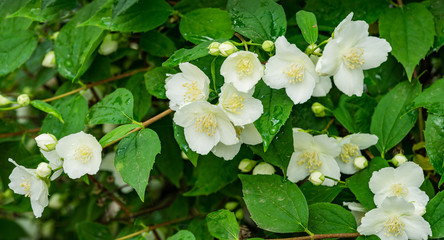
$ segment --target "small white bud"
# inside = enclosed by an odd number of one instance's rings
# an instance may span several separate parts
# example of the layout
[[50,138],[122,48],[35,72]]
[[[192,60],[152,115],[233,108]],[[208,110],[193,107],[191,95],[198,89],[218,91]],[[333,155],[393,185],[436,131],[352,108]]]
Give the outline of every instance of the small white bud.
[[313,184],[313,185],[318,186],[322,184],[324,182],[325,178],[324,174],[319,171],[315,171],[311,173],[308,180]]
[[366,158],[363,156],[358,156],[360,157],[356,157],[353,162],[354,167],[361,170],[362,169],[366,168],[368,166],[368,162]]
[[392,159],[392,163],[397,167],[398,167],[408,161],[409,160],[405,157],[406,156],[402,154],[399,154],[395,155]]
[[49,165],[50,164],[44,163],[46,162],[41,162],[38,166],[36,170],[36,173],[39,177],[44,178],[48,177],[51,173],[52,171]]
[[181,155],[182,159],[186,160],[190,160],[189,159],[185,152],[181,151]]
[[59,209],[63,207],[64,203],[64,197],[59,193],[54,193],[56,194],[52,194],[49,200],[49,207],[53,209]]
[[225,205],[225,209],[230,210],[228,211],[232,211],[236,209],[239,204],[238,202],[227,202]]
[[324,106],[321,104],[317,102],[313,103],[313,104],[311,108],[312,111],[316,117],[324,117],[326,115],[325,112],[325,106]]
[[112,39],[112,35],[110,34],[108,34],[104,39],[98,51],[101,55],[108,55],[114,52],[118,49],[118,42]]
[[47,152],[54,150],[57,143],[57,139],[54,135],[45,133],[47,134],[41,134],[35,138],[35,140],[39,148]]
[[219,56],[220,55],[220,51],[219,48],[221,44],[217,42],[213,42],[208,46],[209,52],[209,54],[216,56]]
[[50,68],[52,68],[56,66],[55,54],[54,51],[51,51],[47,53],[44,58],[42,62],[42,66]]
[[275,170],[273,166],[265,162],[260,162],[253,170],[253,175],[271,175],[275,173]]
[[236,46],[231,42],[229,41],[227,41],[223,43],[219,46],[220,55],[227,57],[238,50]]
[[262,47],[264,51],[269,52],[273,51],[274,47],[274,43],[272,41],[268,40],[267,40],[262,43]]
[[249,159],[244,159],[239,163],[238,168],[238,169],[245,173],[250,172],[257,163],[256,161]]
[[6,105],[10,103],[9,99],[7,98],[2,95],[0,95],[0,106]]
[[30,101],[30,99],[28,95],[26,94],[22,94],[18,96],[17,99],[17,103],[22,106],[26,106],[29,105]]
[[135,42],[131,42],[130,44],[129,42],[129,47],[134,50],[138,50],[139,48],[139,44]]

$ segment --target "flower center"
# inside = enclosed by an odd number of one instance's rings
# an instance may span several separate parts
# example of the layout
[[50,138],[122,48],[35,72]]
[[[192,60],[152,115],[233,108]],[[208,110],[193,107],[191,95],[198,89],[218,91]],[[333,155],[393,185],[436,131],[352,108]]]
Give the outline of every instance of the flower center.
[[197,81],[193,81],[190,83],[183,83],[182,86],[188,89],[187,90],[185,93],[184,99],[187,101],[193,102],[196,101],[199,96],[202,92],[200,88],[198,88],[197,83]]
[[243,127],[239,126],[235,126],[236,137],[240,140],[240,136],[242,133],[244,129]]
[[245,99],[244,97],[240,96],[235,93],[234,93],[222,103],[223,108],[233,113],[238,114],[241,112],[244,107],[243,102]]
[[348,163],[350,162],[350,158],[359,156],[360,154],[358,146],[354,144],[344,144],[341,149],[340,157],[343,162]]
[[195,131],[200,132],[204,132],[208,134],[208,136],[213,136],[215,133],[218,125],[217,122],[216,118],[213,113],[209,113],[207,114],[196,118],[195,125]]
[[287,67],[283,70],[283,74],[285,74],[286,75],[289,82],[289,83],[293,84],[298,82],[302,82],[303,81],[304,71],[304,66],[303,66],[299,64],[291,64],[291,65]]
[[385,232],[386,230],[385,235],[389,237],[393,235],[395,236],[402,235],[404,230],[405,224],[396,216],[392,216],[385,222],[384,226]]
[[396,184],[391,185],[390,189],[391,191],[391,195],[389,196],[406,197],[408,192],[408,191],[404,184],[400,183],[396,183]]
[[85,145],[82,145],[75,150],[74,157],[76,160],[81,162],[85,164],[89,162],[91,160],[92,156],[92,152],[91,148]]
[[26,193],[25,192],[25,197],[29,197],[31,196],[30,187],[31,189],[31,184],[29,179],[25,179],[20,185],[20,187],[23,187]]
[[241,78],[252,75],[253,71],[253,66],[252,62],[250,58],[243,58],[239,60],[238,60],[236,64],[236,68],[237,72]]
[[305,168],[310,172],[312,172],[322,166],[322,162],[318,159],[318,154],[315,152],[304,151],[303,153],[299,155],[298,165],[300,165],[305,164]]
[[351,70],[353,70],[360,67],[364,64],[364,60],[362,56],[364,52],[364,50],[360,48],[352,48],[348,53],[343,55],[343,59],[347,68]]

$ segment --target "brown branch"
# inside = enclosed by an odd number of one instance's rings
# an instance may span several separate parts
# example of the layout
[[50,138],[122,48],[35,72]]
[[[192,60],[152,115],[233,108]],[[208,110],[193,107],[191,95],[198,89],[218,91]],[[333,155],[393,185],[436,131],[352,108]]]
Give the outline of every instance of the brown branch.
[[32,133],[39,132],[40,130],[40,128],[35,128],[33,129],[25,130],[16,132],[8,133],[4,133],[0,134],[0,138],[5,138],[15,136],[21,135],[25,133]]
[[367,149],[366,148],[365,153],[370,157],[368,158],[373,159],[374,157],[374,155]]
[[360,236],[360,234],[358,233],[337,233],[335,234],[315,234],[312,236],[295,237],[289,238],[271,239],[268,240],[304,240],[319,239],[338,238],[354,238]]
[[401,0],[397,0],[397,2],[398,6],[402,8],[403,6],[403,1]]
[[335,119],[333,117],[327,124],[325,128],[324,127],[323,131],[327,131],[329,128],[333,123]]

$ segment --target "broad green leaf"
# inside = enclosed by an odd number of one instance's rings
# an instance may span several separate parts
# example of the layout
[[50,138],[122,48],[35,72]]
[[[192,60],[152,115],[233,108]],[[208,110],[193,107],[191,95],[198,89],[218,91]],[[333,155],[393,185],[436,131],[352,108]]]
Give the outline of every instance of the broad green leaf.
[[281,5],[272,0],[229,0],[227,4],[227,9],[231,16],[233,24],[233,28],[235,31],[259,44],[267,40],[271,40],[274,41],[277,37],[285,35],[287,24],[285,13]]
[[30,237],[19,224],[18,225],[15,221],[4,218],[0,218],[0,238],[3,239],[8,240],[29,238]]
[[110,240],[114,239],[108,228],[105,226],[97,223],[91,222],[84,222],[82,223],[78,223],[76,226],[77,235],[79,240]]
[[262,136],[264,148],[264,152],[266,152],[276,134],[278,133],[280,129],[288,119],[293,106],[293,102],[287,95],[284,89],[276,90],[277,89],[272,89],[265,85],[263,81],[260,81],[256,86],[254,97],[261,100],[263,106],[264,112],[259,119],[254,122],[257,129]]
[[0,76],[5,75],[13,71],[27,61],[37,46],[38,39],[36,35],[29,31],[19,31],[21,32],[7,33],[0,33]]
[[175,234],[167,239],[168,240],[196,240],[196,239],[193,233],[187,230],[180,230]]
[[435,39],[434,50],[437,52],[444,44],[444,2],[441,0],[431,0],[430,3],[430,12],[434,15],[435,25],[436,35]]
[[308,181],[306,182],[300,186],[300,189],[304,195],[308,204],[311,204],[321,202],[332,202],[344,188],[342,185],[336,185],[332,187],[322,186],[323,185],[317,186],[314,185],[310,182]]
[[380,238],[375,235],[366,236],[362,235],[357,238],[355,239],[358,240],[380,240]]
[[43,22],[55,19],[55,18],[59,17],[60,13],[66,10],[72,9],[76,6],[76,2],[69,0],[53,0],[49,1],[35,0],[30,0],[18,11],[8,17],[25,17],[35,21]]
[[209,53],[208,46],[214,41],[207,41],[199,44],[193,48],[189,49],[185,49],[183,48],[176,51],[174,53],[168,60],[162,63],[163,68],[164,67],[174,67],[178,65],[181,63],[188,62],[208,55]]
[[222,39],[224,38],[229,39],[233,36],[234,32],[232,28],[230,16],[227,11],[214,8],[204,8],[195,10],[184,15],[181,20],[179,28],[180,32],[185,39],[193,43],[198,44],[209,40]]
[[106,33],[103,29],[93,26],[78,27],[77,25],[92,16],[103,2],[103,0],[97,0],[85,6],[76,13],[75,17],[68,22],[60,31],[55,42],[54,49],[57,67],[61,75],[73,81],[79,78],[88,68],[92,62],[93,58],[93,54],[95,50],[99,45],[105,36]]
[[242,182],[244,199],[252,218],[259,227],[268,231],[282,233],[291,233],[304,231],[308,225],[308,207],[304,196],[296,184],[284,179],[277,175],[238,175]]
[[146,72],[144,76],[145,80],[145,86],[149,93],[157,98],[162,99],[166,99],[165,81],[167,77],[167,74],[174,74],[178,72],[173,68],[167,67],[157,67],[153,69]]
[[140,0],[115,0],[114,2],[113,0],[112,14],[112,18],[113,18],[119,15],[124,12],[129,8],[133,6],[135,3],[139,1]]
[[426,150],[430,160],[434,168],[440,175],[444,175],[444,116],[435,115],[433,114],[429,114],[426,123],[425,131],[424,133],[426,145]]
[[137,124],[127,124],[119,126],[108,133],[100,139],[99,143],[100,143],[102,147],[122,137],[123,137],[129,132],[134,129],[138,127],[141,127]]
[[310,214],[308,227],[310,231],[316,234],[346,233],[352,233],[357,232],[357,226],[356,221],[351,212],[338,205],[329,203],[316,203],[309,206],[309,210]]
[[64,123],[63,119],[59,111],[53,106],[45,102],[38,100],[33,100],[32,102],[31,100],[31,105],[36,108],[42,111],[52,115],[59,119],[61,123]]
[[174,42],[168,37],[164,34],[163,34],[156,30],[151,30],[151,31],[144,33],[141,34],[140,41],[139,43],[141,48],[142,49],[150,54],[154,56],[163,57],[168,57],[172,55],[176,49]]
[[16,18],[7,18],[7,17],[20,9],[28,0],[17,0],[13,1],[3,0],[0,3],[0,33],[4,34],[21,32],[28,29],[32,22],[30,19],[18,17]]
[[175,9],[182,13],[184,13],[192,11],[199,8],[216,8],[225,9],[225,8],[227,4],[227,0],[181,0],[175,5],[174,6]]
[[317,24],[316,17],[313,13],[302,10],[301,10],[296,13],[296,17],[297,23],[299,27],[301,30],[303,36],[307,43],[312,44],[313,44],[317,41],[318,35],[318,28]]
[[379,139],[376,146],[383,156],[389,150],[401,141],[405,137],[415,124],[417,118],[418,112],[417,110],[412,110],[413,104],[413,99],[421,92],[421,85],[416,81],[412,83],[405,81],[400,83],[381,99],[376,108],[371,120],[370,132],[376,135]]
[[432,231],[432,238],[443,238],[444,236],[444,191],[440,191],[434,198],[432,198],[426,207],[426,212],[424,216],[423,216],[425,220],[429,223]]
[[238,240],[239,231],[240,231],[239,225],[233,212],[231,212],[225,209],[221,209],[221,210],[208,214],[206,218],[207,223],[210,234],[214,237],[221,240]]
[[425,57],[428,51],[433,44],[435,34],[434,21],[433,16],[427,8],[423,4],[417,3],[411,3],[399,8],[387,8],[385,12],[380,16],[379,25],[379,30],[380,36],[388,41],[392,48],[391,54],[403,64],[410,82],[414,69],[421,59]]
[[365,77],[364,81],[367,87],[370,96],[384,95],[385,94],[398,83],[406,79],[403,66],[391,55],[389,55],[386,62],[382,63],[379,67],[371,69],[364,71]]
[[196,240],[204,240],[211,239],[212,236],[211,235],[208,230],[207,223],[207,221],[203,218],[193,218],[193,219],[188,226],[187,229],[193,233],[196,238]]
[[369,181],[371,177],[373,172],[385,167],[390,167],[385,159],[379,157],[375,157],[369,162],[369,166],[365,169],[346,179],[346,183],[347,185],[356,197],[359,202],[368,210],[370,210],[376,207],[373,200],[374,195],[371,191],[369,187]]
[[120,141],[116,151],[115,162],[115,167],[120,173],[124,181],[136,190],[141,200],[144,201],[145,194],[145,190],[149,180],[150,172],[154,164],[156,155],[161,152],[161,146],[160,141],[156,133],[150,129],[144,129],[139,132],[135,132],[128,135]]
[[354,96],[350,97],[346,95],[341,95],[337,108],[332,111],[337,120],[351,133],[368,133],[370,130],[371,117],[375,108],[378,102],[364,93],[361,97]]
[[148,92],[145,86],[144,74],[141,72],[132,76],[126,81],[125,88],[129,90],[132,94],[134,98],[134,105],[133,109],[134,115],[134,120],[138,121],[142,121],[143,118],[151,107],[151,96]]
[[174,135],[174,137],[181,150],[186,154],[190,161],[194,166],[197,166],[197,163],[199,156],[197,153],[190,149],[190,148],[187,142],[186,141],[184,133],[184,128],[173,123]]
[[427,108],[428,112],[431,113],[442,115],[444,115],[444,78],[440,79],[435,82],[421,93],[414,99],[415,107],[423,107]]
[[128,90],[124,88],[118,88],[112,93],[108,95],[90,109],[88,115],[88,124],[98,124],[109,123],[118,124],[131,123],[133,115],[133,109],[134,101],[132,93]]

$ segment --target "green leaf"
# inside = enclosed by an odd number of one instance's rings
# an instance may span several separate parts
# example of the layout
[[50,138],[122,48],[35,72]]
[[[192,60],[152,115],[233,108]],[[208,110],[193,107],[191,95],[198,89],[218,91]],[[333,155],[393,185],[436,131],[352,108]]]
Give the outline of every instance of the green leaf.
[[426,150],[430,160],[434,168],[440,175],[444,175],[444,127],[443,129],[444,123],[444,116],[435,115],[433,114],[429,114],[427,119],[424,133],[426,145]]
[[318,36],[318,29],[316,17],[313,13],[302,10],[301,10],[296,13],[296,20],[299,27],[305,40],[310,44],[314,44],[317,40]]
[[432,231],[432,238],[443,238],[444,236],[444,191],[440,191],[434,198],[430,200],[426,207],[426,212],[424,216],[423,216],[425,220],[429,223]]
[[134,98],[134,105],[133,109],[134,113],[134,120],[139,121],[141,121],[143,118],[147,113],[151,106],[151,96],[148,92],[145,86],[144,74],[140,72],[132,76],[126,81],[125,88],[131,91],[132,94]]
[[444,2],[440,0],[431,0],[430,3],[430,12],[434,15],[435,25],[436,34],[434,47],[436,52],[444,45]]
[[380,238],[375,235],[366,236],[362,235],[357,238],[355,239],[358,240],[380,240]]
[[8,1],[2,0],[4,1],[0,1],[0,33],[7,35],[9,33],[15,33],[23,31],[28,29],[32,22],[30,19],[24,18],[7,18],[7,17],[20,9],[28,0],[24,0]]
[[82,223],[78,223],[76,226],[77,235],[79,240],[110,240],[114,239],[112,235],[107,227],[97,223],[91,222],[84,222]]
[[300,189],[304,195],[308,204],[310,205],[311,204],[321,202],[332,202],[344,188],[342,185],[336,185],[332,187],[322,186],[323,185],[317,186],[314,185],[310,182],[308,181],[306,182],[300,186]]
[[385,159],[378,157],[376,157],[369,161],[369,166],[365,169],[346,179],[346,183],[347,185],[356,197],[359,202],[368,210],[370,210],[376,207],[373,201],[374,194],[371,191],[369,187],[369,182],[373,172],[386,167],[390,167]]
[[108,133],[100,139],[99,143],[100,143],[102,147],[124,136],[129,132],[134,129],[138,127],[141,127],[137,124],[127,124],[119,126]]
[[350,97],[346,95],[341,95],[337,108],[332,111],[337,120],[351,133],[366,133],[370,131],[371,116],[378,102],[364,93],[361,97],[354,96]]
[[58,71],[61,75],[73,81],[79,78],[88,68],[92,62],[95,49],[99,46],[106,34],[103,29],[93,26],[79,27],[78,24],[84,21],[94,14],[102,3],[104,0],[97,0],[87,5],[77,12],[75,17],[64,26],[60,31],[55,42],[54,49]]
[[238,237],[240,229],[235,216],[234,213],[229,211],[225,209],[221,209],[221,210],[208,214],[206,218],[207,223],[210,234],[214,237],[221,240],[238,240]]
[[367,87],[369,94],[373,96],[381,95],[385,94],[398,83],[406,79],[403,66],[391,55],[389,55],[386,62],[382,63],[380,67],[375,68],[364,71],[365,77],[365,83]]
[[32,102],[31,100],[31,105],[40,110],[47,113],[52,115],[59,119],[61,123],[64,123],[63,119],[59,111],[53,106],[45,102],[38,100],[33,100]]
[[302,232],[308,227],[308,207],[304,196],[297,186],[297,185],[277,175],[238,175],[242,182],[244,199],[252,218],[260,228],[272,232],[285,233]]
[[98,124],[109,123],[118,124],[131,123],[133,115],[133,109],[134,101],[132,93],[128,90],[124,88],[118,88],[112,93],[108,95],[90,109],[88,115],[88,124]]
[[113,1],[112,14],[112,18],[114,18],[124,12],[129,8],[139,1],[140,0],[115,0]]
[[172,55],[176,49],[174,42],[168,37],[164,34],[160,33],[160,32],[155,30],[151,30],[151,31],[144,33],[141,34],[140,42],[139,42],[141,49],[142,49],[150,54],[154,56],[163,57],[168,57]]
[[444,115],[444,78],[440,79],[435,82],[421,93],[414,99],[415,107],[423,107],[427,108],[429,113],[439,114],[440,115]]
[[187,230],[180,230],[175,234],[167,239],[168,240],[196,240],[196,239],[193,233]]
[[309,219],[309,230],[316,234],[348,233],[353,233],[357,232],[357,226],[356,221],[351,212],[338,205],[329,203],[316,203],[309,206],[309,210],[310,214]]
[[174,137],[181,150],[186,154],[190,161],[194,166],[197,166],[197,161],[199,157],[199,155],[190,148],[185,138],[184,132],[184,128],[173,123],[174,135]]
[[20,31],[22,32],[6,33],[0,33],[0,76],[5,75],[11,72],[20,66],[28,60],[33,52],[37,46],[38,39],[36,35],[31,32],[27,31]]
[[20,239],[29,238],[29,235],[25,232],[23,228],[14,221],[8,219],[0,218],[0,238],[5,240],[9,240]]
[[263,81],[260,81],[256,86],[255,92],[253,96],[261,101],[263,106],[264,112],[259,119],[254,122],[257,129],[262,136],[264,148],[264,152],[266,152],[271,143],[272,140],[279,131],[279,130],[289,117],[293,106],[294,105],[291,99],[286,94],[284,89],[276,90],[277,89],[272,89],[265,85]]
[[180,22],[179,28],[180,32],[185,39],[193,43],[198,44],[209,40],[222,39],[229,39],[233,36],[234,32],[232,28],[230,16],[227,11],[214,8],[201,8],[188,13],[183,16]]
[[208,55],[209,53],[208,46],[214,41],[207,41],[199,44],[193,48],[191,49],[185,49],[183,48],[176,51],[174,53],[168,60],[162,63],[163,68],[164,67],[174,67],[178,65],[180,64],[178,63],[188,62]]
[[166,99],[165,81],[167,77],[167,74],[174,74],[178,72],[173,68],[167,67],[157,67],[153,69],[146,72],[144,76],[145,80],[145,86],[149,93],[157,98],[162,99]]
[[145,191],[149,178],[150,172],[154,164],[156,155],[161,152],[161,146],[160,141],[156,133],[150,129],[144,129],[139,132],[135,132],[130,134],[120,141],[116,151],[115,162],[115,167],[120,173],[124,181],[136,190],[141,200],[144,201]]
[[229,0],[227,4],[227,9],[231,16],[233,24],[233,28],[235,31],[257,43],[261,43],[267,40],[275,40],[277,37],[285,35],[287,24],[285,13],[281,5],[272,0]]
[[386,39],[390,44],[392,48],[392,54],[405,68],[409,81],[411,80],[413,71],[421,59],[425,57],[428,51],[433,44],[435,34],[434,21],[433,15],[430,12],[423,4],[417,3],[411,3],[399,8],[387,8],[385,12],[380,16],[379,25],[379,32],[381,37]]
[[196,238],[196,240],[204,240],[211,239],[211,234],[209,233],[206,220],[203,218],[193,218],[193,219],[188,226],[187,229],[192,232]]
[[417,118],[418,112],[417,110],[412,110],[413,100],[421,91],[421,86],[418,82],[412,83],[406,81],[400,83],[381,99],[377,106],[373,115],[370,130],[371,133],[376,135],[379,139],[376,146],[383,156],[389,150],[401,141],[405,137],[415,124]]
[[59,17],[60,13],[66,10],[72,9],[76,6],[76,2],[68,0],[54,0],[50,1],[34,0],[30,0],[18,11],[7,17],[25,17],[35,21],[43,22],[55,19],[55,18]]

